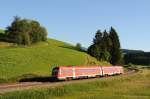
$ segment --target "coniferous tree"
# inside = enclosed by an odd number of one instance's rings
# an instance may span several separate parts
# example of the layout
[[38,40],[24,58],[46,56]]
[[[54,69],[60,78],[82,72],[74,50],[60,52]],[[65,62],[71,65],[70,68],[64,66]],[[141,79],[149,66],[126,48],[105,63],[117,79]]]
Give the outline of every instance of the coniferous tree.
[[88,48],[88,52],[91,56],[95,57],[99,60],[101,60],[108,61],[114,65],[119,64],[120,64],[122,58],[121,54],[122,55],[121,53],[120,46],[119,38],[115,29],[111,27],[110,31],[108,34],[106,30],[103,32],[102,32],[99,30],[97,31],[94,39],[93,40],[93,44]]
[[104,33],[103,39],[105,48],[108,52],[110,52],[112,44],[112,41],[110,37],[108,32],[106,30],[102,33]]
[[116,31],[112,26],[110,30],[110,35],[109,35],[112,42],[111,48],[110,52],[111,56],[110,62],[114,65],[120,64],[120,63],[122,56],[120,48],[120,43],[119,38]]
[[102,39],[103,37],[101,36],[103,36],[101,31],[99,29],[96,33],[95,38],[93,40],[93,44],[88,48],[88,52],[91,56],[95,57],[99,60],[103,59],[101,57],[101,45]]
[[91,45],[88,49],[88,53],[92,56],[95,57],[99,60],[101,60],[100,53],[101,52],[99,47],[95,44]]
[[93,45],[91,45],[88,49],[88,53],[92,56],[97,58],[97,59],[102,61],[103,60],[109,60],[109,56],[110,56],[109,52],[107,50],[106,45],[105,47],[106,43],[105,45],[106,41],[105,43],[104,39],[103,35],[104,37],[104,33],[102,33],[99,29],[96,33],[95,38],[93,40]]
[[103,34],[99,29],[96,33],[94,40],[93,38],[93,43],[97,45],[100,45],[102,41],[103,37]]

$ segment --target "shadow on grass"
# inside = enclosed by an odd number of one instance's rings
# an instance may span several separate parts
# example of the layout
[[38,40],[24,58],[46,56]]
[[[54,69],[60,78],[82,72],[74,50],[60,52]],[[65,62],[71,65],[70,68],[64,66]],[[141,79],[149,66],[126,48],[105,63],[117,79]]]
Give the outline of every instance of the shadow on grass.
[[20,76],[14,79],[19,82],[55,82],[58,80],[53,77],[49,76],[41,76],[34,74],[25,74]]
[[57,82],[57,79],[56,79],[52,77],[34,77],[30,78],[23,78],[18,81],[20,82]]

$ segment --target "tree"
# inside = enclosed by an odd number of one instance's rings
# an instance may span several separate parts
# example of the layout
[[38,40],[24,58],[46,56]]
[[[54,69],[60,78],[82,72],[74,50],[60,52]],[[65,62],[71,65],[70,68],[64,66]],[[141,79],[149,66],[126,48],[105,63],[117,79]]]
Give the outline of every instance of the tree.
[[110,39],[109,32],[108,34],[106,30],[104,30],[103,35],[103,41],[104,49],[105,49],[109,52],[110,52],[112,44],[111,37]]
[[110,53],[105,49],[103,49],[100,54],[101,54],[100,57],[101,55],[101,60],[106,61],[110,61]]
[[120,43],[119,38],[116,31],[112,26],[110,30],[110,35],[109,36],[112,42],[111,48],[110,52],[111,56],[110,62],[114,65],[120,64],[120,63],[122,56],[120,48]]
[[114,28],[111,27],[109,34],[105,29],[104,32],[102,32],[99,30],[97,31],[95,36],[93,40],[93,44],[88,48],[88,54],[89,54],[94,57],[96,57],[98,60],[103,61],[101,60],[105,61],[108,61],[114,65],[119,64],[120,64],[120,63],[122,60],[122,56],[121,52],[120,47],[119,37],[118,37],[117,33]]
[[30,34],[32,38],[32,43],[35,43],[39,41],[46,41],[47,39],[47,33],[45,28],[41,26],[40,25],[37,21],[31,21],[32,32]]
[[141,52],[135,53],[137,52],[133,52],[131,53],[126,53],[124,57],[125,63],[128,64],[130,63],[140,65],[149,65],[150,67],[150,52]]
[[102,59],[101,54],[102,56],[101,52],[101,48],[102,46],[101,42],[102,44],[103,34],[99,29],[96,33],[95,38],[93,40],[93,44],[88,48],[88,52],[91,56],[95,57],[99,60],[101,60]]
[[15,17],[13,22],[12,22],[11,26],[8,26],[6,30],[6,35],[8,36],[9,40],[15,43],[19,44],[28,45],[41,41],[46,41],[47,39],[47,32],[45,28],[40,25],[40,23],[34,20],[22,19],[18,17]]
[[96,33],[94,40],[93,38],[93,43],[99,45],[100,45],[103,37],[103,34],[99,29]]
[[106,37],[106,34],[105,34],[105,38],[104,37],[104,33],[107,33],[106,32],[106,30],[103,34],[99,29],[96,33],[95,38],[93,40],[93,45],[92,45],[88,48],[88,52],[91,56],[96,57],[98,60],[103,61],[101,60],[108,61],[110,56],[110,55],[108,51],[107,50],[107,46],[106,42],[107,44],[106,39],[105,41]]
[[76,49],[80,51],[82,51],[82,45],[79,43],[76,44]]

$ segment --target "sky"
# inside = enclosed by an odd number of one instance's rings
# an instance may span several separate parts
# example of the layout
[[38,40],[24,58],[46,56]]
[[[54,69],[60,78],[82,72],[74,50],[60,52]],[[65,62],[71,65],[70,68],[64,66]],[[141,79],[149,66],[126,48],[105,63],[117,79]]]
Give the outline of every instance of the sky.
[[118,33],[120,40],[121,44],[121,48],[128,49],[142,50],[146,51],[150,51],[150,47],[149,45],[150,41],[149,36],[150,38],[150,0],[1,0],[0,5],[0,28],[4,29],[8,26],[10,25],[14,18],[14,16],[18,16],[22,18],[24,18],[36,20],[40,22],[42,26],[43,26],[47,29],[49,38],[53,38],[59,40],[70,43],[74,45],[81,42],[82,46],[86,47],[90,46],[97,30],[100,29],[102,32],[105,29],[109,30],[112,25],[115,28]]

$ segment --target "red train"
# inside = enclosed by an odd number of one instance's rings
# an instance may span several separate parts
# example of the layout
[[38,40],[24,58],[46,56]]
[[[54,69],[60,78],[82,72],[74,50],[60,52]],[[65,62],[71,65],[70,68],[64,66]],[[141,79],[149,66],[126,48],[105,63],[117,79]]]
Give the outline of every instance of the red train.
[[57,67],[53,68],[52,73],[52,75],[53,77],[58,79],[59,80],[69,80],[73,79],[86,78],[96,77],[107,76],[113,75],[122,74],[124,73],[123,68],[122,66],[83,66],[85,67],[81,66],[83,67],[75,66],[59,66],[61,67]]

